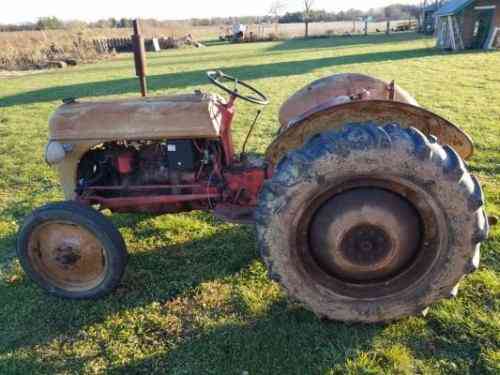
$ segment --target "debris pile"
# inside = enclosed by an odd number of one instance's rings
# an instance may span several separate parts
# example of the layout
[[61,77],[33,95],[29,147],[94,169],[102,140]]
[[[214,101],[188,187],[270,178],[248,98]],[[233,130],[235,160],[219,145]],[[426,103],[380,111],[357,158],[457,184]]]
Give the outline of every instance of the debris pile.
[[[146,52],[158,52],[167,49],[171,49],[182,48],[186,46],[191,46],[197,48],[205,47],[203,44],[195,40],[190,33],[185,36],[180,38],[168,37],[164,37],[150,38],[145,40]],[[94,40],[93,42],[97,50],[103,53],[128,53],[133,52],[132,40],[129,38],[114,38],[110,39],[102,39]]]

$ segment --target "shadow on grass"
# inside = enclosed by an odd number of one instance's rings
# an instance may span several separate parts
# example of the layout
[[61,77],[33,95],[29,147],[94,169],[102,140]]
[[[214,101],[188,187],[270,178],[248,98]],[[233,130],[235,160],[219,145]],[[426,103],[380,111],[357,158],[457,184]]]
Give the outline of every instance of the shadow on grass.
[[[101,301],[76,302],[64,301],[47,296],[26,279],[10,285],[0,283],[0,300],[9,302],[0,309],[0,317],[4,321],[0,338],[0,355],[11,352],[18,348],[28,348],[49,343],[57,338],[54,358],[41,359],[31,355],[23,360],[16,358],[8,359],[0,367],[27,372],[37,366],[41,374],[83,370],[87,362],[96,358],[107,359],[106,339],[93,339],[94,344],[102,345],[100,352],[76,358],[65,357],[63,346],[85,338],[83,331],[90,325],[106,322],[115,314],[147,306],[155,301],[163,304],[177,297],[192,294],[201,283],[223,279],[238,274],[257,258],[253,230],[247,227],[225,227],[213,235],[182,244],[151,250],[136,251],[131,257],[125,280],[117,293]],[[383,336],[386,325],[352,325],[335,322],[321,322],[312,314],[289,303],[284,297],[280,297],[263,312],[256,314],[237,293],[229,302],[232,310],[238,311],[238,319],[230,316],[209,328],[194,328],[174,337],[164,332],[164,325],[149,322],[147,337],[157,341],[158,351],[166,353],[131,362],[124,366],[108,369],[109,373],[126,374],[153,373],[240,374],[246,371],[251,374],[270,373],[300,374],[307,373],[325,373],[339,364],[338,373],[344,373],[346,361],[355,361],[361,352],[370,353],[378,364],[389,360],[383,356],[390,344],[380,347],[374,346],[374,338]],[[459,363],[461,368],[468,368],[475,373],[487,373],[481,361],[483,336],[464,323],[431,314],[426,323],[429,334],[425,336],[409,335],[402,339],[416,359],[447,364]],[[115,215],[112,220],[119,228],[134,228],[134,236],[147,237],[159,230],[137,225],[151,216]],[[205,213],[193,213],[196,219],[213,224],[213,219]],[[451,368],[444,368],[446,373],[458,373]],[[494,331],[490,329],[490,341],[494,342]]]
[[284,302],[277,302],[269,308],[267,313],[255,320],[241,324],[230,323],[194,333],[167,353],[130,363],[120,368],[111,368],[109,374],[150,374],[154,373],[225,374],[302,374],[323,373],[337,364],[341,365],[349,358],[355,357],[359,351],[371,350],[373,337],[383,330],[382,325],[351,325],[333,322],[321,322],[310,313],[302,309],[290,310]]
[[[173,246],[135,252],[130,256],[125,278],[120,288],[115,293],[104,299],[97,301],[68,301],[48,296],[37,287],[26,277],[14,283],[10,284],[0,281],[0,300],[13,302],[3,305],[0,315],[3,319],[3,326],[8,318],[9,324],[2,328],[0,339],[0,354],[21,347],[28,347],[49,342],[55,338],[75,336],[83,327],[104,321],[109,317],[118,312],[145,306],[153,302],[166,302],[194,288],[203,282],[220,279],[237,273],[257,257],[253,239],[253,231],[245,227],[230,227],[219,230],[212,236]],[[135,229],[134,235],[146,237],[151,233],[146,229]],[[130,224],[129,220],[118,225]]]
[[440,373],[453,374],[462,374],[466,373],[477,374],[499,374],[485,363],[484,353],[486,348],[497,347],[497,338],[494,324],[477,323],[479,320],[458,320],[452,316],[454,315],[444,316],[435,315],[431,313],[427,318],[426,327],[433,334],[426,339],[422,339],[417,336],[407,341],[407,343],[418,360],[422,361],[439,363]]
[[492,176],[493,177],[500,175],[500,164],[496,163],[487,163],[489,164],[482,163],[482,164],[475,166],[477,165],[469,165],[469,168],[471,172],[476,173],[480,173]]
[[209,40],[200,41],[204,46],[209,47],[225,45],[230,45],[231,43],[230,41],[217,39],[211,39]]
[[[214,235],[177,245],[152,250],[136,251],[131,255],[125,279],[116,293],[100,301],[67,301],[47,296],[26,277],[12,284],[0,283],[0,300],[12,302],[3,305],[0,315],[6,323],[0,336],[0,354],[10,353],[20,348],[29,348],[50,343],[58,347],[53,358],[40,359],[33,356],[20,360],[16,357],[1,364],[0,368],[31,371],[35,366],[42,373],[81,371],[89,361],[97,357],[106,358],[106,342],[92,341],[104,347],[91,357],[66,358],[62,348],[65,344],[84,339],[82,331],[88,326],[105,322],[115,314],[147,306],[154,302],[162,305],[180,296],[194,292],[201,283],[223,279],[238,274],[257,258],[253,227],[234,227],[222,228]],[[291,373],[298,368],[308,368],[312,371],[321,367],[318,363],[327,361],[342,362],[358,350],[366,350],[371,346],[373,336],[382,330],[382,326],[352,326],[341,323],[322,323],[310,313],[298,307],[292,307],[281,297],[256,319],[244,300],[236,295],[229,302],[245,320],[242,324],[226,324],[208,331],[197,329],[175,338],[179,342],[172,347],[172,337],[165,337],[164,349],[169,350],[168,354],[134,362],[122,368],[112,369],[116,373],[150,373],[181,372],[188,362],[187,373],[207,373],[207,369],[216,374],[249,372],[258,373],[273,371]],[[147,215],[114,215],[113,222],[120,228],[132,228],[135,236],[148,238],[154,230],[138,224],[151,217]],[[213,219],[205,213],[193,213],[196,219],[213,224]],[[150,335],[164,337],[163,328],[152,326]]]
[[[287,77],[293,75],[300,75],[311,72],[317,69],[357,64],[394,61],[432,56],[442,54],[438,51],[433,49],[417,49],[409,50],[381,52],[333,57],[300,61],[290,61],[258,65],[250,65],[225,68],[221,66],[211,68],[223,68],[226,72],[243,80],[251,80],[275,77]],[[70,97],[95,97],[111,95],[119,95],[137,92],[137,78],[115,80],[53,87],[24,93],[12,96],[0,98],[0,107],[55,101]],[[159,75],[149,77],[149,85],[153,90],[176,89],[207,84],[206,70],[189,71]],[[332,74],[336,72],[332,70]]]
[[489,147],[481,145],[477,145],[476,148],[477,149],[476,156],[481,159],[475,163],[471,163],[469,166],[470,170],[475,173],[481,173],[492,176],[496,176],[500,174],[500,156],[498,153],[498,147]]
[[319,37],[306,39],[304,38],[298,38],[286,40],[279,44],[268,49],[271,51],[290,51],[302,49],[311,49],[330,48],[363,45],[373,45],[390,43],[392,44],[400,42],[408,42],[420,40],[425,40],[429,42],[429,48],[434,47],[434,39],[414,32],[406,32],[402,33],[396,33],[388,36],[383,33],[365,35],[345,36]]
[[[151,250],[135,250],[131,255],[125,278],[117,292],[107,298],[97,301],[67,301],[47,296],[26,277],[12,284],[0,283],[0,300],[11,302],[2,306],[0,317],[6,322],[0,340],[0,355],[10,353],[20,348],[29,348],[50,343],[56,347],[53,358],[42,359],[31,356],[21,360],[17,357],[7,360],[0,368],[31,371],[35,366],[41,374],[69,371],[82,371],[88,361],[97,358],[107,358],[106,343],[93,339],[92,343],[104,346],[91,357],[66,358],[62,347],[77,340],[85,340],[83,330],[92,325],[106,322],[118,313],[149,306],[153,302],[163,305],[179,296],[191,295],[201,283],[223,279],[237,274],[258,258],[252,227],[223,227],[213,235],[177,245]],[[207,331],[196,329],[173,339],[178,343],[172,346],[172,337],[165,336],[161,326],[149,326],[153,337],[157,331],[159,338],[165,337],[164,347],[168,354],[134,362],[122,368],[112,369],[116,373],[150,373],[181,372],[187,362],[187,373],[206,373],[209,368],[213,374],[250,372],[294,373],[294,369],[308,369],[315,371],[333,363],[341,363],[360,350],[369,350],[373,336],[382,330],[383,326],[369,326],[322,322],[302,308],[292,306],[281,296],[264,312],[256,317],[244,300],[236,294],[229,303],[243,319],[241,324],[229,323]],[[117,227],[132,229],[135,237],[146,238],[157,234],[158,230],[139,223],[152,217],[148,215],[115,215],[111,218]],[[209,214],[194,212],[194,218],[214,224]],[[12,209],[14,217],[25,213]]]

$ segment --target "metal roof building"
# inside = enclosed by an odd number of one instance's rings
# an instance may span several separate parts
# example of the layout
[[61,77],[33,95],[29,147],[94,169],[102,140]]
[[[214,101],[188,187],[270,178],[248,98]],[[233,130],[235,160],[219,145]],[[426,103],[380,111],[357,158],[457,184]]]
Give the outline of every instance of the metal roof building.
[[490,49],[500,47],[500,0],[451,0],[438,9],[435,15],[438,19],[437,27],[438,47],[443,49],[458,50],[469,49],[473,48],[480,49]]
[[475,1],[473,0],[452,0],[447,2],[442,6],[442,7],[438,9],[436,15],[439,16],[445,16],[454,15],[462,11],[463,10],[472,3]]

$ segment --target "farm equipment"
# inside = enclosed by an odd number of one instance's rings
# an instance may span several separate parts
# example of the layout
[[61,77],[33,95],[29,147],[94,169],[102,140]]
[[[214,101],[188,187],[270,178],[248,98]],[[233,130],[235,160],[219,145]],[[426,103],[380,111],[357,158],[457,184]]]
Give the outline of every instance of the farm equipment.
[[322,318],[346,321],[369,322],[388,321],[423,312],[434,302],[457,295],[457,283],[479,266],[480,245],[488,236],[489,225],[484,209],[484,197],[478,180],[470,174],[464,161],[473,154],[472,141],[465,133],[445,119],[420,107],[410,95],[393,83],[358,74],[337,74],[315,82],[294,94],[280,109],[278,134],[263,157],[234,152],[231,127],[238,99],[260,106],[268,104],[268,97],[249,84],[218,71],[209,71],[208,79],[228,94],[228,98],[202,92],[166,97],[151,97],[95,102],[68,100],[52,115],[46,161],[58,170],[67,201],[38,208],[26,220],[19,233],[18,254],[24,270],[40,286],[53,295],[71,299],[97,299],[113,291],[120,284],[127,260],[126,244],[112,222],[100,212],[168,214],[194,210],[212,211],[217,217],[233,222],[256,225],[258,246],[271,278],[282,285],[288,295]]
[[417,29],[417,22],[415,21],[409,21],[407,22],[398,24],[393,30],[393,31],[397,32],[401,32],[413,30]]
[[245,38],[245,34],[247,33],[248,26],[241,24],[237,23],[235,24],[234,24],[230,27],[221,28],[221,35],[219,36],[219,40],[222,41],[230,41],[236,43],[242,42]]

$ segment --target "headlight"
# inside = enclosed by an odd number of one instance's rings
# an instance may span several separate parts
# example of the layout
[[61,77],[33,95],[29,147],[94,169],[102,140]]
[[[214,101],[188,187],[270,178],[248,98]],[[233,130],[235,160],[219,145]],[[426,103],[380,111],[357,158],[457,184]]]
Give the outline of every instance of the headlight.
[[45,161],[50,165],[54,165],[58,164],[63,161],[67,153],[73,149],[72,145],[62,144],[58,142],[53,141],[48,144],[46,148]]

